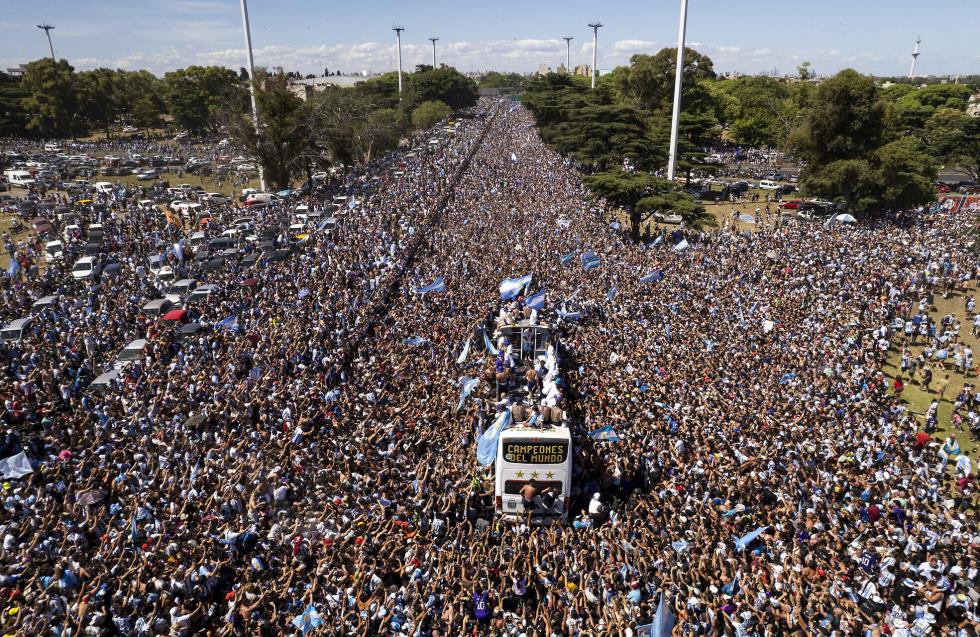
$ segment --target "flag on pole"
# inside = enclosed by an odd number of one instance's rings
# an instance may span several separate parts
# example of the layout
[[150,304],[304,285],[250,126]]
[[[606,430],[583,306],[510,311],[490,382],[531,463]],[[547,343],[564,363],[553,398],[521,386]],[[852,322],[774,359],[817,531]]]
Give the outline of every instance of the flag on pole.
[[503,300],[510,300],[517,296],[524,287],[530,283],[532,279],[532,275],[528,274],[517,278],[508,278],[501,282],[500,287],[500,295]]
[[573,260],[574,256],[574,252],[571,252],[561,257],[560,261],[562,265],[567,265]]
[[179,262],[184,260],[184,239],[182,239],[177,242],[173,244],[173,249],[174,255],[178,258]]
[[660,270],[656,270],[652,272],[642,277],[641,277],[640,281],[643,283],[658,282],[664,279],[664,273]]
[[542,288],[535,294],[527,298],[526,303],[527,307],[539,311],[543,311],[545,302],[545,290]]

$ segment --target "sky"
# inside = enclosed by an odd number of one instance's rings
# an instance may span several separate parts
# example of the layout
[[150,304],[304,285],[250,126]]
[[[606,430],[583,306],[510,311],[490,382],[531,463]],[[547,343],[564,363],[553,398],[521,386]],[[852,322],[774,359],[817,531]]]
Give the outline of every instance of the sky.
[[[598,55],[600,72],[628,62],[630,56],[676,45],[680,1],[674,0],[594,2],[533,0],[478,2],[435,0],[370,0],[335,2],[328,0],[249,0],[249,10],[256,65],[320,75],[324,68],[345,73],[380,72],[397,69],[394,24],[402,26],[403,69],[431,61],[431,37],[437,37],[437,61],[465,71],[494,70],[528,72],[543,64],[554,68],[565,61],[564,35],[571,36],[572,65],[592,62],[592,33],[587,24],[600,20]],[[689,0],[687,44],[712,58],[716,71],[793,73],[801,61],[810,61],[817,74],[829,74],[848,67],[876,75],[908,75],[915,38],[923,39],[916,75],[980,74],[980,47],[976,43],[976,25],[980,23],[980,0],[822,0],[818,2],[795,0]],[[0,69],[48,55],[47,40],[35,24],[51,23],[56,57],[65,58],[78,70],[102,67],[149,70],[157,74],[192,64],[215,64],[237,69],[246,64],[239,0],[34,0],[15,3],[17,11],[0,11]]]

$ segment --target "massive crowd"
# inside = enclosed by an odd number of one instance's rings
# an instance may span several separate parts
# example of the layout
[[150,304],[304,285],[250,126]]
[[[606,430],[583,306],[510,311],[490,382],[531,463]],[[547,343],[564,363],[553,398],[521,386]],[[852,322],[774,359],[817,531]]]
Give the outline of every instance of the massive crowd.
[[[109,227],[108,248],[121,265],[121,275],[86,285],[71,280],[70,260],[40,268],[36,246],[17,247],[18,271],[2,279],[2,322],[28,315],[36,298],[56,294],[22,341],[0,345],[3,458],[24,450],[34,471],[3,483],[0,628],[9,635],[288,635],[551,636],[647,635],[659,604],[675,615],[677,635],[977,635],[979,537],[975,468],[904,407],[882,371],[887,350],[907,342],[895,320],[927,316],[934,295],[975,290],[978,274],[969,236],[978,219],[939,211],[830,230],[806,223],[779,223],[749,234],[726,230],[660,237],[649,246],[634,246],[611,228],[608,210],[590,199],[570,166],[542,144],[526,110],[486,100],[439,143],[402,150],[320,188],[315,200],[351,197],[336,228],[298,242],[280,233],[276,246],[293,245],[290,259],[238,264],[200,276],[220,290],[189,308],[205,329],[187,340],[140,308],[161,293],[143,266],[148,255],[165,250],[180,277],[193,272],[193,261],[169,247],[183,235],[154,209],[140,210],[131,200],[78,210]],[[492,470],[476,463],[475,442],[495,411],[495,357],[476,344],[462,363],[459,354],[477,326],[493,330],[502,278],[529,274],[547,294],[542,318],[561,327],[565,388],[561,400],[576,438],[570,523],[542,529],[494,519]],[[147,337],[150,346],[102,393],[87,388],[127,342]],[[463,374],[482,379],[462,410],[455,412]],[[278,203],[259,215],[258,227],[278,227],[287,211]],[[619,442],[592,440],[586,432],[612,424]],[[601,265],[585,270],[578,257],[591,250]],[[445,292],[415,293],[439,277]],[[973,413],[976,397],[964,395],[960,411]]]

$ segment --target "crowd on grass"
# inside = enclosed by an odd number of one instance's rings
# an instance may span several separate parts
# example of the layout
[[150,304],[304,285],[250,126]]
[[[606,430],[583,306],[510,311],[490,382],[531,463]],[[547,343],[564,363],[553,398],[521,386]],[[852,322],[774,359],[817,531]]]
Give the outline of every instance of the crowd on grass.
[[[35,314],[24,339],[0,344],[1,458],[27,457],[30,473],[4,479],[0,531],[0,633],[7,635],[329,635],[586,637],[647,635],[977,637],[979,535],[974,440],[964,431],[955,446],[938,434],[936,416],[912,414],[883,370],[889,352],[907,345],[906,322],[925,326],[937,295],[976,296],[978,269],[970,238],[977,215],[910,212],[839,228],[781,219],[754,232],[722,231],[662,233],[646,246],[629,243],[603,203],[590,198],[571,165],[543,144],[524,108],[486,99],[432,144],[429,137],[319,187],[308,203],[313,209],[349,196],[328,223],[297,237],[282,230],[292,204],[276,203],[254,214],[254,232],[271,229],[272,248],[248,243],[221,268],[203,271],[181,228],[130,200],[62,203],[108,228],[105,258],[121,264],[117,276],[76,282],[69,273],[77,246],[67,245],[64,261],[40,267],[38,246],[16,247],[17,266],[0,278],[2,323]],[[484,346],[500,326],[526,314],[527,296],[501,300],[500,281],[528,274],[546,297],[538,318],[560,331],[563,387],[544,396],[531,384],[526,407],[558,404],[575,437],[569,522],[545,527],[506,523],[494,515],[493,467],[477,462],[476,441],[503,406],[496,392],[498,358]],[[190,336],[141,308],[166,290],[145,267],[148,255],[165,253],[178,278],[197,277],[219,289],[186,309],[202,329]],[[126,344],[142,337],[149,345],[105,387],[90,387]],[[214,232],[244,212],[214,203]],[[980,399],[966,392],[954,398],[962,423]],[[946,328],[922,337],[955,358]],[[462,375],[481,380],[457,412]],[[593,439],[587,432],[611,425],[619,441]],[[42,310],[31,310],[36,298],[58,297]],[[418,293],[442,276],[444,290]]]

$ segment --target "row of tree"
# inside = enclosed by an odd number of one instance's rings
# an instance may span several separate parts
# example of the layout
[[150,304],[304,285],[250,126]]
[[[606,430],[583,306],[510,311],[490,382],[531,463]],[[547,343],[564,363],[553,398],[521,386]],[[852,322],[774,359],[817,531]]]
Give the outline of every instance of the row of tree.
[[[932,184],[939,166],[962,169],[976,180],[980,165],[980,120],[964,113],[974,88],[963,84],[914,85],[889,83],[881,86],[872,78],[848,69],[817,83],[807,62],[799,67],[799,76],[789,80],[760,76],[717,79],[711,58],[685,48],[683,69],[684,77],[678,148],[678,172],[687,177],[710,174],[721,168],[708,160],[707,150],[728,143],[751,148],[782,148],[804,163],[802,186],[805,194],[839,200],[855,212],[904,207],[927,202],[935,196]],[[625,209],[630,215],[632,236],[638,238],[642,223],[656,212],[673,212],[696,224],[703,211],[673,185],[657,177],[666,165],[672,107],[676,49],[665,49],[654,55],[634,55],[629,63],[600,78],[594,92],[586,79],[550,73],[527,83],[524,101],[536,118],[543,139],[578,164],[593,191]]]
[[375,77],[349,88],[328,87],[303,101],[289,84],[294,74],[270,74],[260,68],[256,75],[256,100],[261,126],[257,134],[250,114],[248,74],[220,67],[192,66],[166,73],[161,79],[145,71],[101,69],[77,72],[65,61],[46,58],[28,64],[22,78],[0,74],[0,136],[78,137],[98,130],[109,134],[122,123],[148,130],[169,123],[180,129],[196,133],[221,132],[256,155],[264,166],[269,183],[283,189],[293,180],[329,164],[363,162],[395,146],[414,129],[424,129],[448,117],[453,111],[474,106],[478,97],[477,83],[450,67],[420,66],[404,76],[403,92],[399,95],[397,72]]

